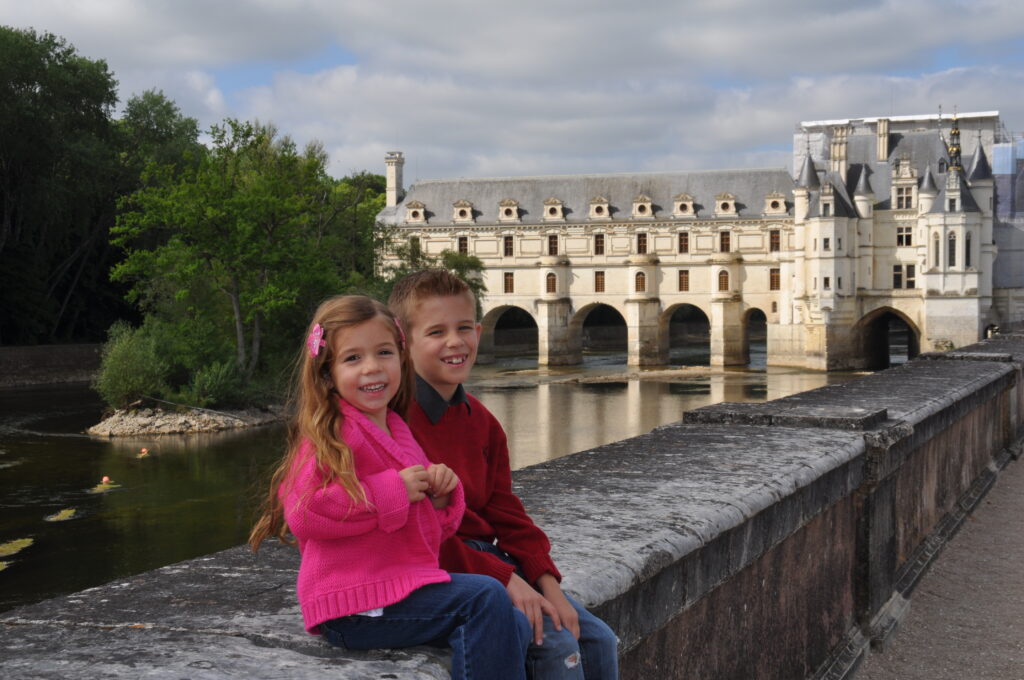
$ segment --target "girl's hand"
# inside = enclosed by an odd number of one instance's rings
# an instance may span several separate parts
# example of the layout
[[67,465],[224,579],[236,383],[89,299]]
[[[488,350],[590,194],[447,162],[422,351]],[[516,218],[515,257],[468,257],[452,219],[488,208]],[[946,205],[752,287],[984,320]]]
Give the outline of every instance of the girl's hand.
[[427,470],[421,465],[416,465],[400,470],[399,474],[406,488],[410,503],[420,501],[426,497],[426,492],[429,487],[429,478]]
[[443,464],[432,464],[427,468],[428,482],[428,490],[433,506],[438,509],[447,507],[451,493],[457,487],[459,480],[456,474],[447,466]]

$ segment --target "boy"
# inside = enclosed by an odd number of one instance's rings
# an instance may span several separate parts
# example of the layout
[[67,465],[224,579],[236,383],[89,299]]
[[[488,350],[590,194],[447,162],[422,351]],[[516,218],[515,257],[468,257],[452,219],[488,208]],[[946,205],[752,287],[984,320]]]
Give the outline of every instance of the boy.
[[559,584],[561,576],[550,557],[550,544],[544,532],[534,524],[511,489],[511,474],[505,433],[494,416],[474,397],[465,392],[463,385],[475,361],[482,326],[476,321],[475,297],[465,282],[445,270],[429,269],[408,275],[396,283],[388,304],[405,327],[411,356],[417,376],[416,399],[409,411],[408,424],[431,461],[449,465],[463,482],[467,509],[457,534],[441,545],[440,565],[448,571],[489,575],[504,583],[514,605],[527,619],[535,635],[526,662],[534,678],[617,678],[617,639],[609,627],[563,593]]

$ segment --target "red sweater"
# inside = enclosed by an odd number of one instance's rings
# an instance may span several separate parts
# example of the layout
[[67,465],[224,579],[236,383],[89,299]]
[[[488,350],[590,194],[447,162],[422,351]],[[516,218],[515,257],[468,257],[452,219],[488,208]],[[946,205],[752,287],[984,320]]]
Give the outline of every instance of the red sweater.
[[450,572],[490,575],[506,585],[515,569],[494,555],[472,549],[459,539],[475,539],[492,543],[496,538],[498,547],[518,561],[529,583],[534,584],[541,575],[548,572],[561,581],[561,576],[550,556],[550,544],[546,535],[528,516],[520,500],[511,490],[511,473],[506,436],[499,422],[475,397],[467,394],[468,402],[449,406],[435,426],[416,401],[409,409],[408,424],[431,462],[447,464],[460,478],[465,494],[466,510],[455,537],[450,538],[441,545],[440,566]]

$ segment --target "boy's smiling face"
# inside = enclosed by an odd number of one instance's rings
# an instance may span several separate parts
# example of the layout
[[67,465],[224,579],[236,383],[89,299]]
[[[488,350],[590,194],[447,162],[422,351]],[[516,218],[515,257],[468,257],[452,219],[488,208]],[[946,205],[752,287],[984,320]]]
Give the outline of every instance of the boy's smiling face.
[[411,356],[416,372],[446,400],[450,400],[457,387],[468,378],[476,358],[481,329],[475,318],[475,305],[468,295],[440,296],[427,297],[417,303],[409,319],[408,338]]

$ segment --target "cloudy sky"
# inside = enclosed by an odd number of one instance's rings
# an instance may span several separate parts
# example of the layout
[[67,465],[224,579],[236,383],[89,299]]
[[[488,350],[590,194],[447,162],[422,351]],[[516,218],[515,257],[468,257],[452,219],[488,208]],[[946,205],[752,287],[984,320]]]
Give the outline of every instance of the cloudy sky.
[[1008,129],[1024,132],[1024,3],[1019,0],[689,0],[518,0],[514,3],[451,0],[0,0],[0,23],[62,35],[85,56],[105,59],[119,82],[122,101],[147,89],[160,89],[205,127],[228,116],[272,122],[301,143],[316,138],[327,148],[335,176],[365,169],[382,174],[386,150],[404,151],[407,183],[422,178],[789,166],[793,131],[798,121],[900,114],[999,110]]

